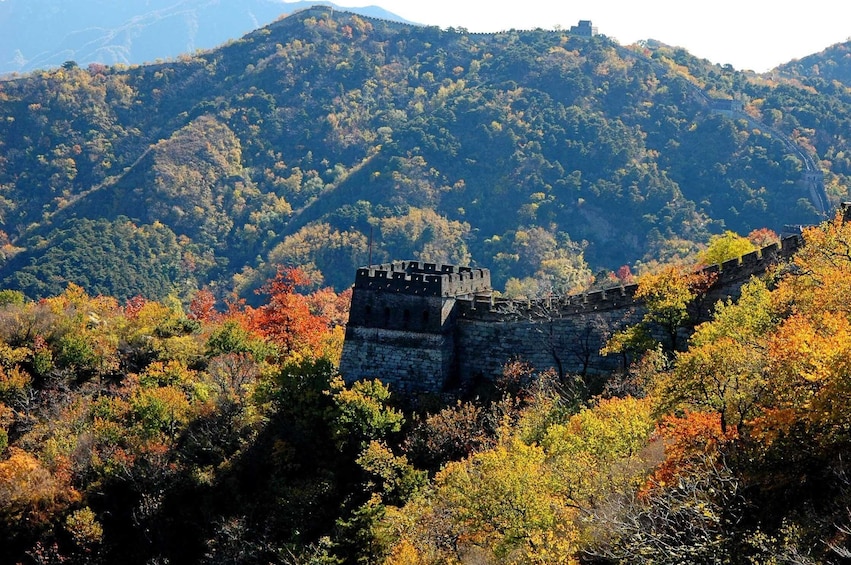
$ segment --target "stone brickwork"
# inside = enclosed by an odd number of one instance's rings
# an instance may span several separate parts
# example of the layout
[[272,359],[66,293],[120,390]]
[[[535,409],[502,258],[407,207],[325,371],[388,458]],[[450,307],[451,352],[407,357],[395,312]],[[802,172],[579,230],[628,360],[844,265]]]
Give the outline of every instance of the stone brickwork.
[[[639,321],[645,312],[643,304],[635,299],[636,285],[576,295],[528,301],[493,300],[489,270],[407,261],[361,268],[357,272],[340,369],[347,382],[368,378],[379,378],[395,389],[407,392],[425,391],[438,392],[449,386],[461,386],[479,379],[492,379],[500,375],[504,364],[511,359],[526,361],[538,370],[552,369],[561,374],[603,374],[623,366],[625,360],[617,356],[601,356],[600,350],[613,333]],[[715,303],[730,297],[737,298],[744,283],[790,257],[802,244],[801,236],[793,236],[773,245],[705,270],[716,278],[697,314],[700,320],[709,319]]]
[[455,351],[452,333],[429,333],[356,327],[351,327],[347,329],[341,371],[348,382],[365,379],[378,379],[393,386],[394,390],[405,392],[428,391],[441,391],[445,386],[447,377],[452,371],[452,363]]
[[[552,310],[530,308],[521,315],[510,311],[500,320],[499,310],[489,312],[487,316],[475,315],[459,318],[457,324],[456,341],[459,346],[455,378],[461,383],[473,382],[478,379],[493,379],[501,374],[503,365],[509,360],[521,360],[540,370],[554,369],[560,375],[571,373],[581,374],[610,372],[620,367],[623,360],[617,356],[605,357],[598,353],[612,333],[640,320],[644,312],[639,305],[628,306],[624,304],[622,308],[573,310],[568,315]],[[466,355],[467,351],[475,351],[475,355]]]
[[413,261],[402,261],[358,269],[356,276],[340,371],[348,382],[368,378],[379,378],[401,391],[441,390],[455,371],[453,364],[456,358],[455,332],[456,304],[459,300],[489,299],[492,291],[489,270]]

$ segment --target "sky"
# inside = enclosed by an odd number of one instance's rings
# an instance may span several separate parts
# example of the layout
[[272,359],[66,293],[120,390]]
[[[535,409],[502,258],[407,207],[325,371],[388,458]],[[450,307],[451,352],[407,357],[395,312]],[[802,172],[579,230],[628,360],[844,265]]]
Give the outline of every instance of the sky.
[[681,0],[371,0],[331,0],[337,5],[347,7],[377,5],[410,21],[443,27],[461,27],[478,32],[491,32],[512,29],[554,28],[560,26],[566,29],[580,20],[591,20],[599,32],[625,45],[644,39],[655,39],[672,46],[684,47],[692,54],[719,64],[730,64],[737,69],[764,72],[780,64],[821,51],[833,44],[851,39],[851,0],[808,0],[788,3],[775,0],[711,0],[704,2]]

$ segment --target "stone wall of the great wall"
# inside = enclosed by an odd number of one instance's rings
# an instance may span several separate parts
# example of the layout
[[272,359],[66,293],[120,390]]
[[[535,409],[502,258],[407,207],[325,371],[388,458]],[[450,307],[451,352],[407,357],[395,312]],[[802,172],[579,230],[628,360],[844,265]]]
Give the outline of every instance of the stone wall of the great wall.
[[455,379],[461,383],[469,383],[479,379],[493,379],[499,376],[506,361],[521,360],[540,370],[552,369],[561,375],[572,373],[580,374],[609,372],[620,367],[623,361],[619,356],[600,356],[600,350],[612,333],[639,321],[645,311],[640,304],[624,301],[610,304],[593,303],[571,308],[569,315],[554,306],[544,303],[532,304],[521,310],[503,309],[497,303],[492,310],[482,313],[483,304],[478,305],[478,312],[469,310],[470,303],[459,302],[460,309],[456,327],[457,358]]
[[452,334],[434,334],[374,328],[347,328],[341,371],[347,382],[365,379],[378,379],[391,385],[394,390],[405,391],[440,391],[445,388],[447,376],[451,374],[455,350]]
[[[341,365],[341,373],[348,382],[366,378],[378,378],[400,391],[440,391],[447,387],[467,384],[479,379],[492,379],[500,375],[504,364],[513,359],[525,361],[540,371],[552,369],[561,374],[601,374],[622,367],[625,360],[618,356],[602,356],[599,351],[613,333],[641,320],[645,312],[643,303],[635,298],[637,287],[633,285],[577,295],[528,301],[493,300],[490,295],[490,276],[487,269],[473,269],[413,262],[401,262],[358,269]],[[716,301],[738,297],[742,285],[754,275],[759,275],[791,256],[802,244],[801,237],[796,236],[739,258],[704,269],[715,281],[696,312],[698,321],[709,319]]]

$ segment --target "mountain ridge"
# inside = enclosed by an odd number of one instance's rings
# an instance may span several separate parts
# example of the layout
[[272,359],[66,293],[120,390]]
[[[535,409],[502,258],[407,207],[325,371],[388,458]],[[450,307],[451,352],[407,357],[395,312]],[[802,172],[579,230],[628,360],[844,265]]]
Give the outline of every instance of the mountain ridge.
[[[0,76],[59,66],[68,61],[74,61],[83,66],[93,63],[108,64],[143,64],[190,55],[199,50],[213,49],[271,23],[276,19],[318,5],[365,16],[417,25],[376,5],[360,7],[340,7],[327,0],[288,2],[281,0],[248,0],[236,6],[216,0],[151,0],[146,5],[154,4],[146,11],[135,10],[136,4],[103,6],[103,0],[90,0],[71,9],[66,5],[58,5],[52,0],[35,0],[24,3],[19,0],[4,0],[0,5],[0,25],[7,30],[0,39]],[[811,55],[801,53],[800,58],[778,67],[783,68]]]
[[[503,32],[486,35],[397,24],[318,7],[286,18],[217,49],[173,61],[126,69],[73,65],[0,83],[0,214],[9,245],[0,272],[5,284],[38,295],[53,292],[75,276],[71,265],[52,267],[44,250],[83,218],[102,217],[118,230],[124,216],[140,227],[160,224],[175,234],[185,266],[174,282],[182,295],[208,283],[246,295],[281,263],[308,265],[317,280],[342,288],[348,285],[354,268],[366,262],[372,234],[376,261],[406,257],[490,266],[500,287],[511,279],[543,281],[564,290],[587,283],[591,272],[686,255],[721,229],[740,231],[818,221],[820,216],[801,180],[810,153],[823,172],[830,206],[845,197],[848,170],[842,131],[849,109],[843,94],[803,84],[799,78],[769,84],[764,78],[709,64],[679,49],[661,45],[623,47],[605,37],[580,38],[556,31]],[[712,99],[740,100],[739,115],[711,108],[695,89]]]

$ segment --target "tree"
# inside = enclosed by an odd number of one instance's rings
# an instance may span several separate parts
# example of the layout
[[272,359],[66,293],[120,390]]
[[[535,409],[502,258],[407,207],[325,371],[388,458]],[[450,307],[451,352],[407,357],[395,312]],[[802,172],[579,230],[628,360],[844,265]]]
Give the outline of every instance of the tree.
[[207,289],[201,289],[194,294],[189,307],[190,313],[188,317],[193,320],[202,321],[214,321],[219,316],[215,309],[216,299],[212,292]]
[[447,461],[459,460],[487,446],[491,446],[493,439],[487,432],[484,421],[485,417],[483,409],[474,403],[458,401],[455,405],[444,408],[417,421],[407,437],[406,451],[418,465],[434,471]]
[[469,223],[449,219],[428,208],[419,208],[411,207],[405,215],[381,219],[380,228],[385,247],[393,253],[411,257],[422,261],[463,265],[470,265],[471,258],[466,242],[471,229]]
[[677,353],[675,370],[669,374],[661,373],[655,386],[654,395],[665,411],[686,407],[699,410],[713,411],[719,415],[721,429],[725,434],[730,426],[740,431],[745,423],[759,414],[770,402],[773,386],[767,372],[767,337],[776,327],[778,320],[771,303],[771,296],[765,282],[760,279],[753,279],[744,286],[739,301],[718,302],[712,321],[699,325],[690,339],[688,351]]
[[721,235],[715,235],[710,238],[708,247],[699,254],[699,261],[706,265],[721,264],[728,260],[735,259],[756,250],[754,244],[747,238],[742,237],[732,231],[727,230]]
[[557,404],[532,405],[522,414],[516,427],[502,426],[500,439],[493,447],[473,454],[465,459],[447,464],[435,477],[433,488],[423,490],[399,510],[389,508],[385,524],[398,534],[399,540],[391,552],[390,563],[400,563],[404,554],[411,562],[450,563],[478,560],[494,563],[576,564],[596,526],[587,520],[613,498],[636,492],[656,462],[647,446],[655,425],[649,400],[626,398],[602,400],[572,416],[559,420],[562,410]]
[[69,506],[80,499],[80,493],[71,486],[68,476],[57,476],[48,469],[33,455],[17,447],[9,447],[9,456],[0,462],[0,526],[9,537],[13,539],[18,535],[29,536],[51,522],[56,515]]
[[361,449],[367,446],[372,440],[382,440],[392,434],[400,431],[404,418],[401,412],[387,405],[390,398],[389,388],[378,380],[357,381],[347,388],[341,378],[338,377],[331,381],[332,396],[338,412],[336,419],[336,434],[341,446],[355,446]]
[[767,228],[762,228],[751,231],[746,238],[757,248],[761,249],[770,245],[780,243],[780,237],[774,231]]
[[851,352],[851,238],[851,224],[838,213],[832,221],[804,230],[804,245],[793,258],[790,270],[780,281],[772,295],[773,308],[784,317],[768,341],[768,366],[777,395],[776,405],[778,422],[784,429],[795,422],[803,422],[827,444],[838,442],[843,444],[849,441],[846,433],[839,431],[844,421],[851,416],[847,403],[841,401],[851,389],[849,356]]
[[323,317],[311,313],[310,305],[306,297],[296,292],[296,288],[309,285],[310,281],[300,269],[292,267],[279,269],[275,277],[260,290],[269,296],[268,302],[255,311],[252,325],[258,332],[280,348],[285,357],[296,354],[315,356],[321,344],[322,337],[329,325]]
[[665,459],[641,489],[625,495],[594,511],[592,520],[598,530],[586,553],[619,563],[678,565],[682,563],[729,563],[737,552],[732,542],[733,532],[742,516],[744,503],[740,481],[725,459],[724,451],[735,436],[721,433],[717,415],[693,412],[681,417],[667,417],[661,422],[657,431],[657,441],[665,449]]
[[[679,507],[692,513],[680,530],[690,527],[705,540],[715,540],[711,546],[695,542],[690,545],[730,553],[731,530],[742,516],[763,523],[763,530],[753,537],[757,545],[747,550],[763,556],[775,547],[775,553],[801,554],[810,551],[805,540],[788,539],[788,532],[800,529],[815,542],[833,534],[813,522],[810,514],[797,515],[802,503],[819,509],[814,514],[833,516],[824,522],[836,521],[836,504],[849,506],[845,489],[843,456],[851,441],[846,425],[851,415],[844,398],[848,397],[851,350],[851,282],[851,227],[838,216],[832,221],[804,231],[804,246],[772,281],[753,279],[742,288],[741,299],[718,304],[712,320],[697,327],[687,350],[678,354],[672,372],[658,371],[651,389],[659,411],[686,415],[665,417],[666,460],[654,475],[655,484],[647,498],[665,506],[677,490],[687,486],[689,500],[700,502]],[[779,493],[797,501],[795,511],[777,497]],[[700,520],[700,510],[713,522]]]
[[689,273],[679,266],[668,266],[655,273],[646,273],[639,278],[638,287],[635,296],[636,300],[642,301],[646,311],[638,325],[629,327],[612,335],[603,351],[607,354],[631,351],[642,352],[651,349],[654,343],[653,336],[659,332],[667,338],[662,344],[667,352],[672,353],[680,349],[680,332],[694,322],[699,301],[714,281],[714,275],[702,271]]
[[649,399],[624,398],[600,399],[594,405],[584,409],[569,418],[565,424],[556,424],[550,427],[542,441],[559,484],[570,501],[585,510],[596,506],[600,497],[606,498],[635,490],[642,483],[649,468],[646,447],[655,426],[655,421],[651,413],[652,405]]
[[447,515],[451,523],[434,532],[443,543],[455,548],[455,558],[467,555],[492,556],[498,562],[505,563],[513,553],[527,560],[534,558],[538,563],[573,563],[578,541],[578,533],[573,524],[579,512],[561,497],[547,468],[545,451],[539,447],[511,439],[493,449],[476,455],[466,461],[449,464],[435,479],[437,488],[432,508],[436,516]]

